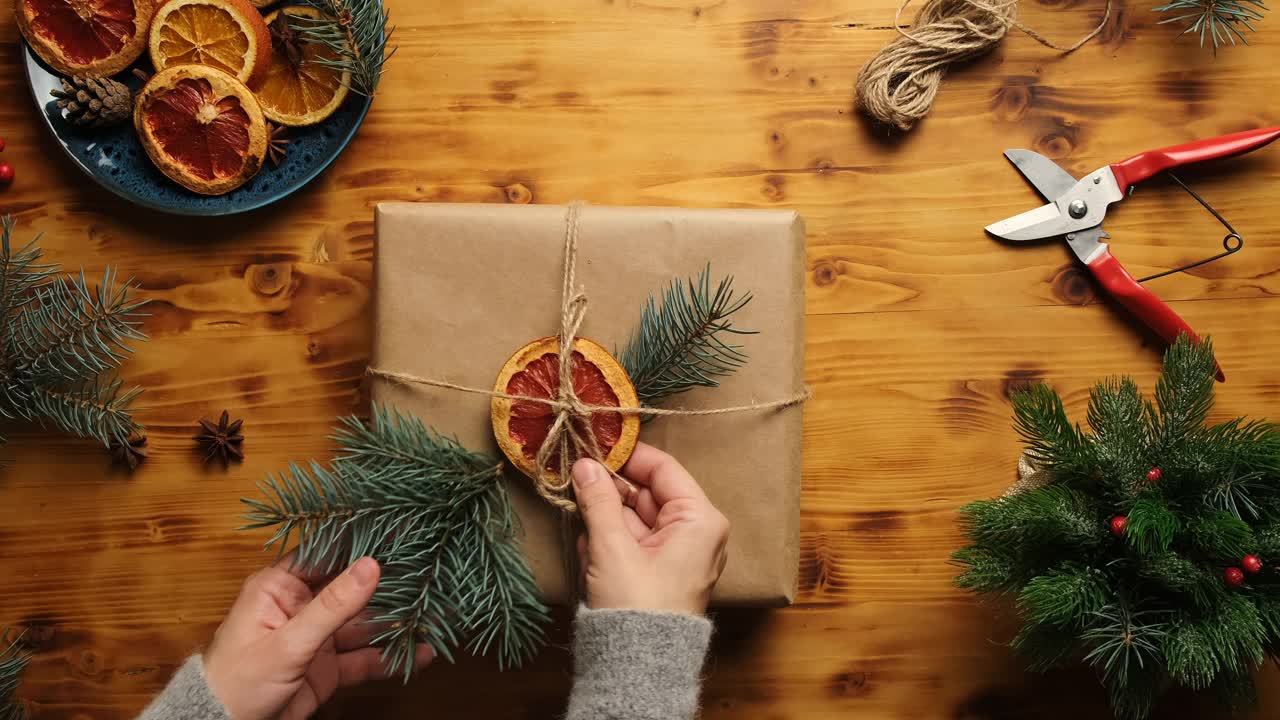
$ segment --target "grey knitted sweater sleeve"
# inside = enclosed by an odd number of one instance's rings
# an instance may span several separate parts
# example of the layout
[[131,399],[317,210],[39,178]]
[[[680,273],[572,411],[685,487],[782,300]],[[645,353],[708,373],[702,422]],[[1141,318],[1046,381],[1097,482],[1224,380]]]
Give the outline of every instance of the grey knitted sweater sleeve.
[[575,676],[566,720],[691,720],[698,712],[700,676],[712,629],[710,621],[703,617],[679,614],[580,608],[576,619],[574,645]]
[[[686,615],[619,610],[592,610],[581,607],[576,618],[574,646],[575,677],[566,720],[692,720],[697,713],[701,671],[711,634],[711,622],[705,618]],[[201,657],[197,655],[187,660],[160,695],[144,711],[138,720],[232,720],[205,682]]]
[[143,711],[137,720],[229,720],[228,715],[220,702],[208,687],[203,674],[203,664],[200,656],[196,655],[188,659],[181,667],[161,694]]

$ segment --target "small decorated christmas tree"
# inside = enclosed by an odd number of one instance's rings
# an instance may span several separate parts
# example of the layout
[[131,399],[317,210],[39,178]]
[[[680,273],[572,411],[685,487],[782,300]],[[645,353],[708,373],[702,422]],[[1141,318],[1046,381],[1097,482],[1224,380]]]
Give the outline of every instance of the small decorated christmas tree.
[[1011,642],[1038,672],[1078,659],[1094,667],[1108,691],[1117,718],[1147,718],[1159,694],[1174,684],[1197,690],[1213,688],[1232,704],[1253,699],[1253,670],[1280,648],[1280,551],[1280,428],[1268,423],[1238,419],[1210,426],[1204,424],[1212,403],[1214,364],[1211,346],[1182,337],[1167,352],[1153,402],[1144,399],[1131,379],[1114,379],[1098,384],[1091,393],[1086,431],[1069,421],[1060,398],[1050,387],[1036,386],[1014,397],[1016,424],[1041,482],[1022,482],[1002,498],[972,503],[960,510],[969,545],[953,555],[963,568],[956,585],[975,592],[1013,595],[1024,625]]

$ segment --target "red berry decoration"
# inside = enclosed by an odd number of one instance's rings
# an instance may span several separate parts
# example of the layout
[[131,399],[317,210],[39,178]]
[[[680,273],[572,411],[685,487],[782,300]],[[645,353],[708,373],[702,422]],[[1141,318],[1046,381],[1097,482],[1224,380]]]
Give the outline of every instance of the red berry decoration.
[[1118,538],[1123,535],[1128,523],[1127,517],[1121,515],[1117,515],[1110,520],[1109,525],[1111,533]]
[[7,163],[0,163],[0,190],[7,189],[13,182],[15,178],[15,172],[13,167]]
[[1250,554],[1243,557],[1241,561],[1241,565],[1246,573],[1253,575],[1259,573],[1263,568],[1263,562],[1258,556]]
[[1162,476],[1162,470],[1158,467],[1153,467],[1146,474],[1147,481],[1154,484],[1160,480]]
[[1224,579],[1227,585],[1231,587],[1240,587],[1243,583],[1245,578],[1244,573],[1239,567],[1227,567],[1224,571]]

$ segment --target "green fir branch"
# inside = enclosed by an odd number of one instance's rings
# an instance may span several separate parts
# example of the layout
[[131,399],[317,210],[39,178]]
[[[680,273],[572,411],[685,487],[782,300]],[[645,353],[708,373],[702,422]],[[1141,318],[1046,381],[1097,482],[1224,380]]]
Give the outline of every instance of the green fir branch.
[[1139,552],[1147,555],[1159,553],[1168,550],[1180,528],[1180,522],[1177,515],[1163,502],[1153,497],[1144,497],[1136,501],[1127,514],[1128,522],[1124,535],[1125,540]]
[[1132,610],[1123,602],[1109,604],[1094,611],[1088,628],[1081,633],[1081,639],[1090,650],[1083,659],[1095,667],[1109,684],[1113,679],[1118,686],[1127,685],[1131,677],[1159,664],[1162,644],[1167,634],[1167,625],[1162,614],[1157,612]]
[[1099,611],[1110,597],[1106,575],[1096,569],[1072,564],[1067,564],[1034,578],[1025,585],[1017,600],[1017,606],[1027,623],[1066,626],[1074,624],[1079,618]]
[[118,282],[114,269],[106,269],[99,284],[91,285],[83,271],[77,276],[61,276],[56,265],[42,262],[42,253],[34,240],[15,250],[12,236],[16,225],[10,216],[0,219],[0,341],[0,417],[40,422],[78,436],[94,438],[106,445],[125,439],[142,428],[134,419],[130,406],[142,390],[136,387],[127,388],[117,379],[107,376],[129,356],[131,342],[147,340],[141,329],[143,303],[133,299],[133,282]]
[[547,618],[531,574],[519,551],[519,528],[503,483],[502,468],[496,459],[470,451],[412,418],[376,406],[368,426],[354,418],[344,419],[334,435],[341,453],[327,468],[315,463],[268,478],[261,488],[266,499],[247,500],[246,529],[269,528],[275,531],[266,544],[281,551],[296,544],[299,565],[330,573],[364,556],[373,556],[383,566],[383,576],[370,606],[386,629],[375,638],[393,672],[408,679],[413,672],[416,643],[429,643],[438,656],[452,660],[457,646],[477,655],[495,651],[501,667],[514,667],[526,661],[544,643],[543,626]]
[[1256,32],[1252,22],[1261,20],[1267,8],[1261,0],[1175,0],[1156,7],[1152,11],[1168,15],[1158,24],[1179,23],[1185,26],[1181,34],[1199,35],[1199,46],[1204,47],[1206,38],[1211,41],[1214,52],[1224,43],[1235,45],[1237,39],[1248,46],[1248,38],[1240,31],[1240,26]]
[[1249,552],[1252,542],[1252,532],[1249,525],[1233,514],[1217,511],[1209,511],[1196,516],[1188,523],[1191,545],[1203,556],[1223,563],[1235,563],[1245,554]]
[[46,382],[80,381],[87,375],[95,375],[118,368],[130,351],[128,342],[147,340],[140,330],[143,315],[138,310],[144,303],[131,300],[132,282],[117,284],[114,270],[108,268],[96,288],[90,286],[83,272],[76,278],[59,276],[36,289],[34,300],[25,312],[12,319],[15,372]]
[[973,502],[960,509],[961,523],[968,537],[979,547],[1007,549],[1023,559],[1040,559],[1065,554],[1078,554],[1090,551],[1104,541],[1103,522],[1096,509],[1084,494],[1061,486],[1048,486],[993,500]]
[[1220,672],[1247,673],[1259,666],[1265,657],[1267,634],[1262,617],[1254,603],[1242,595],[1230,594],[1211,612],[1197,617],[1184,614],[1171,628],[1165,642],[1163,651],[1171,675],[1185,686],[1198,690],[1210,687]]
[[126,389],[119,379],[95,379],[67,385],[49,385],[37,384],[2,388],[4,398],[19,397],[26,399],[23,405],[11,408],[18,417],[47,426],[51,425],[65,432],[81,437],[92,438],[109,447],[113,441],[124,442],[130,435],[142,430],[142,426],[133,417],[132,405],[143,389],[136,387]]
[[1155,455],[1162,455],[1164,450],[1186,441],[1201,430],[1213,401],[1213,393],[1215,366],[1211,341],[1194,341],[1184,334],[1165,354],[1163,371],[1156,384],[1155,401],[1158,414],[1153,420],[1154,448]]
[[[0,317],[9,318],[29,303],[35,289],[50,280],[57,272],[57,265],[41,263],[42,253],[38,245],[41,236],[37,234],[30,242],[15,250],[12,246],[12,235],[17,225],[11,215],[5,215],[0,218]],[[6,322],[2,340],[8,348],[13,327]]]
[[1017,576],[1014,559],[974,546],[969,546],[956,551],[952,554],[952,562],[964,569],[955,579],[954,583],[959,588],[980,593],[1005,592],[1017,589],[1025,580]]
[[733,277],[728,275],[713,285],[709,264],[696,279],[675,280],[662,293],[660,302],[651,295],[642,311],[639,324],[625,348],[618,356],[634,385],[642,404],[651,406],[670,396],[698,387],[718,387],[721,378],[733,373],[748,360],[741,346],[730,342],[731,337],[755,333],[734,326],[732,316],[751,302],[751,294],[738,296],[732,287]]
[[14,695],[20,683],[22,675],[29,663],[30,657],[20,646],[21,634],[11,634],[7,627],[0,631],[0,720],[23,720],[26,716],[24,707],[15,700]]
[[341,72],[351,72],[349,86],[352,91],[370,97],[375,94],[385,64],[395,52],[395,47],[389,44],[395,29],[390,23],[389,13],[381,0],[305,0],[308,4],[320,10],[325,18],[312,18],[300,15],[287,15],[287,22],[303,43],[317,43],[329,49],[334,57],[312,60]]
[[1095,385],[1091,392],[1087,416],[1087,421],[1093,432],[1094,442],[1089,445],[1092,451],[1090,459],[1097,463],[1103,478],[1108,480],[1117,498],[1130,502],[1141,494],[1145,486],[1145,475],[1150,466],[1146,457],[1146,447],[1149,441],[1149,412],[1135,383],[1129,378],[1113,379]]
[[1164,668],[1157,665],[1148,665],[1140,667],[1131,668],[1123,681],[1116,677],[1104,680],[1114,717],[1118,720],[1143,720],[1149,716],[1157,699],[1169,686],[1170,680]]
[[1077,634],[1079,628],[1069,625],[1062,626],[1027,622],[1020,629],[1009,644],[1027,663],[1028,669],[1034,672],[1046,672],[1059,666],[1075,653],[1078,641]]
[[1141,577],[1183,598],[1199,611],[1205,611],[1217,606],[1226,596],[1227,591],[1220,574],[1209,572],[1201,565],[1188,558],[1173,551],[1166,551],[1149,555],[1136,565]]
[[1049,471],[1057,478],[1068,481],[1082,482],[1092,478],[1097,464],[1090,439],[1067,418],[1061,399],[1051,387],[1039,383],[1012,395],[1015,428],[1024,441],[1027,454],[1036,465]]

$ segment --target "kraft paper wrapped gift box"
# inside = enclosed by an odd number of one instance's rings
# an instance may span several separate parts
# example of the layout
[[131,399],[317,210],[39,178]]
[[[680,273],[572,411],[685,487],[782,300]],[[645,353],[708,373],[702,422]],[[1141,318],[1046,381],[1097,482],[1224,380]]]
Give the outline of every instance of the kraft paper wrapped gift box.
[[[558,332],[566,210],[563,206],[393,203],[377,208],[376,327],[372,364],[376,368],[473,387],[491,388],[501,366],[513,352],[531,340]],[[637,325],[644,302],[674,280],[695,277],[709,264],[713,281],[732,274],[734,290],[754,297],[734,318],[735,327],[759,331],[739,338],[749,361],[718,388],[699,388],[666,400],[662,407],[715,408],[781,400],[803,391],[804,225],[794,212],[766,210],[700,210],[586,206],[580,220],[577,279],[591,303],[579,335],[619,350]],[[781,606],[793,600],[797,574],[802,425],[802,405],[781,409],[710,416],[660,417],[643,425],[641,440],[670,452],[685,465],[732,524],[728,564],[712,600],[716,605]],[[396,383],[374,377],[372,400],[414,415],[473,450],[501,456],[492,435],[489,398],[448,389]],[[529,479],[509,467],[507,480],[523,528],[523,549],[546,601],[558,604],[573,596],[566,573],[559,511],[538,497]]]

